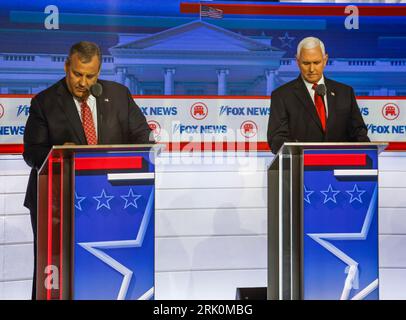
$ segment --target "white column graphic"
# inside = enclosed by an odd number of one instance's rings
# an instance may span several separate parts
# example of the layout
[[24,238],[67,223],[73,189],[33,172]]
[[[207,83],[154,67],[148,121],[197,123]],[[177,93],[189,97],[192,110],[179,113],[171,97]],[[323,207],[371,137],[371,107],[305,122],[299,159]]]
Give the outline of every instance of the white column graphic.
[[229,69],[219,69],[218,71],[217,69],[218,85],[218,95],[226,95],[227,93],[227,81],[226,77],[229,73]]
[[130,90],[131,94],[135,95],[138,94],[138,80],[135,76],[131,74],[127,74],[125,78],[125,86]]
[[137,94],[137,80],[134,75],[128,74],[125,78],[125,86],[130,90],[131,94]]
[[275,88],[276,83],[276,79],[275,78],[277,74],[277,71],[268,69],[264,71],[266,72],[265,73],[267,82],[266,85],[266,95],[269,96],[270,96],[272,92]]
[[174,79],[175,69],[173,68],[165,68],[164,71],[164,94],[167,95],[173,95],[174,93]]
[[117,67],[116,70],[116,81],[121,84],[125,85],[126,78],[126,74],[127,72],[126,68],[121,67]]

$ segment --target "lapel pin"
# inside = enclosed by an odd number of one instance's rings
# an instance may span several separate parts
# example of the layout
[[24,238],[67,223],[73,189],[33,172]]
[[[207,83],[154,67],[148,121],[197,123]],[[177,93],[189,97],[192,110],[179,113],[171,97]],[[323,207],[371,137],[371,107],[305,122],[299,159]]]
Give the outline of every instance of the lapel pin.
[[330,95],[335,96],[335,93],[333,92],[330,93],[332,94]]
[[105,102],[109,102],[109,99],[107,98],[104,99]]

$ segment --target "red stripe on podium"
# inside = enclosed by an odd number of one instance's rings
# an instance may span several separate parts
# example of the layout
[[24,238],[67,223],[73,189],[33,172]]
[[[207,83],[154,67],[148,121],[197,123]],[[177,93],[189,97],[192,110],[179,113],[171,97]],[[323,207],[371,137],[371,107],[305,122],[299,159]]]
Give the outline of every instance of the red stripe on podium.
[[[47,201],[47,266],[53,266],[52,260],[53,252],[52,247],[53,243],[52,234],[53,209],[53,191],[52,193],[53,187],[53,169],[52,165],[53,163],[53,159],[51,155],[48,162],[48,170]],[[46,282],[46,299],[51,301],[51,289],[48,282]],[[38,269],[36,273],[40,272]]]
[[366,154],[306,154],[304,157],[304,165],[307,166],[365,166],[367,158]]
[[60,161],[61,168],[60,169],[60,224],[60,237],[59,242],[60,246],[59,251],[60,255],[59,268],[59,299],[62,300],[63,298],[63,290],[64,284],[63,279],[64,281],[63,274],[64,269],[63,262],[64,254],[63,247],[64,221],[64,205],[63,207],[64,199],[63,177],[64,173],[64,161]]
[[390,142],[388,146],[385,150],[386,151],[402,151],[406,150],[406,142]]
[[142,169],[142,156],[136,157],[113,157],[91,158],[75,158],[75,170],[107,170],[124,169],[122,170],[129,169]]
[[24,150],[23,144],[0,144],[0,154],[22,154]]

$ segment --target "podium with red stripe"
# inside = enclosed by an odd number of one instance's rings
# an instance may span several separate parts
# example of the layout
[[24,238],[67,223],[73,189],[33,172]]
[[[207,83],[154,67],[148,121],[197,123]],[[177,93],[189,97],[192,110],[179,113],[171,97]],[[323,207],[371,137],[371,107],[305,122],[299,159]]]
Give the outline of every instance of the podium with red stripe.
[[378,154],[386,147],[386,143],[285,143],[274,159],[268,172],[268,298],[288,300],[305,299],[352,300],[367,299],[379,299],[378,213]]
[[154,299],[154,230],[155,158],[162,148],[162,145],[123,145],[107,146],[57,146],[53,147],[39,173],[38,182],[38,200],[37,299]]

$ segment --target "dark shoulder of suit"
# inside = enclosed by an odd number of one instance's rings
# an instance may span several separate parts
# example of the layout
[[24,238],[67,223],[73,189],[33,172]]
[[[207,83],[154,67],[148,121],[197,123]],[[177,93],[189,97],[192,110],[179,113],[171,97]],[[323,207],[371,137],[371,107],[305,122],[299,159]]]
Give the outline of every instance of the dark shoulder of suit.
[[302,81],[303,80],[297,78],[284,84],[275,89],[271,94],[271,98],[276,95],[281,95],[283,96],[287,94],[292,93],[292,91],[294,88],[294,87],[298,85],[298,81]]
[[68,93],[68,90],[65,82],[65,78],[63,78],[49,87],[42,91],[36,94],[33,98],[43,103],[39,104],[42,105],[50,100],[55,99],[57,96],[58,90],[60,90],[60,86],[64,86],[66,89]]

